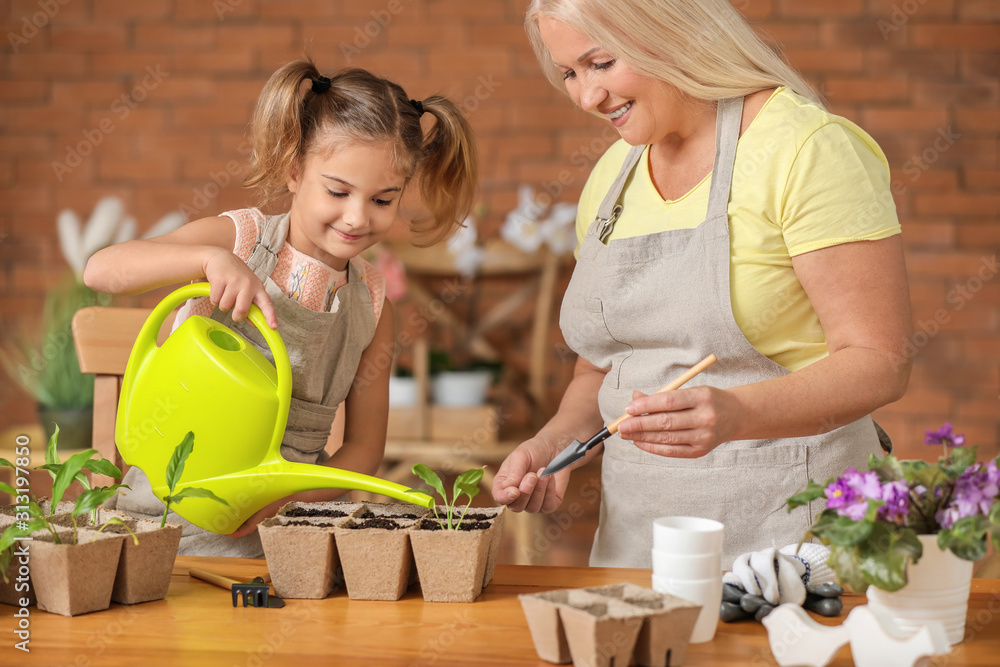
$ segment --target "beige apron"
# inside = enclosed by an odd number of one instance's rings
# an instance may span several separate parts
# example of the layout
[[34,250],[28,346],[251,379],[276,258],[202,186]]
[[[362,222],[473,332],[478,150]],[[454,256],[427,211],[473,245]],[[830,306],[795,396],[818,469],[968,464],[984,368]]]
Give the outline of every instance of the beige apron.
[[[312,312],[285,295],[270,277],[288,233],[288,213],[278,216],[266,216],[259,239],[247,263],[264,285],[274,305],[280,326],[279,331],[288,351],[292,370],[292,396],[286,429],[281,448],[282,456],[289,461],[319,464],[329,458],[324,451],[338,406],[346,397],[356,376],[362,354],[374,337],[376,325],[370,294],[363,278],[353,264],[348,261],[348,282],[336,291],[333,312]],[[171,512],[167,521],[183,524],[184,530],[178,554],[185,555],[262,557],[263,553],[257,532],[235,539],[203,530]],[[132,492],[122,492],[116,508],[135,515],[145,515],[158,520],[163,510],[163,503],[155,497],[144,473],[134,466],[126,475],[124,482],[131,487]],[[216,309],[211,317],[239,332],[273,362],[273,356],[259,332],[249,321],[234,322],[229,313]]]
[[[688,384],[728,388],[773,379],[790,372],[758,352],[745,337],[733,317],[730,296],[730,243],[727,211],[743,106],[743,98],[719,102],[715,158],[706,220],[696,227],[604,242],[621,211],[618,199],[645,147],[633,147],[581,245],[578,261],[562,304],[560,325],[569,347],[598,368],[610,368],[598,393],[599,407],[605,424],[624,413],[633,391],[654,392],[712,352],[719,361]],[[853,465],[864,470],[870,453],[882,453],[873,420],[868,416],[828,433],[809,437],[726,442],[699,459],[668,458],[647,453],[615,435],[604,442],[600,521],[590,559],[591,566],[651,567],[652,521],[667,514],[706,517],[725,523],[722,566],[728,569],[737,555],[771,546],[781,547],[799,541],[822,505],[786,512],[785,499],[803,489],[810,478],[821,482]]]

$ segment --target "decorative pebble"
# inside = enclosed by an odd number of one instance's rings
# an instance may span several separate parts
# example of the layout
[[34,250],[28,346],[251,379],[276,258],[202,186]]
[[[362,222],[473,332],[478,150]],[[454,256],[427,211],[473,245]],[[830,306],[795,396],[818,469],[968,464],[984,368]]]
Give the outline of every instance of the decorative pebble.
[[831,598],[807,596],[806,600],[803,604],[804,608],[826,617],[832,617],[839,616],[844,606],[840,598]]
[[731,584],[724,584],[723,589],[722,599],[727,602],[734,603],[738,605],[741,599],[746,593],[746,592],[738,587]]
[[730,602],[724,601],[721,603],[720,614],[720,620],[727,623],[746,619],[750,618],[750,613],[746,612],[737,604]]
[[825,582],[809,590],[809,594],[816,595],[825,598],[829,598],[840,597],[843,593],[843,588],[834,582]]
[[774,608],[774,606],[769,604],[764,604],[759,607],[754,615],[754,619],[759,622],[770,613]]
[[747,594],[742,597],[740,601],[740,605],[742,609],[750,613],[754,613],[763,605],[768,604],[765,598],[751,594]]

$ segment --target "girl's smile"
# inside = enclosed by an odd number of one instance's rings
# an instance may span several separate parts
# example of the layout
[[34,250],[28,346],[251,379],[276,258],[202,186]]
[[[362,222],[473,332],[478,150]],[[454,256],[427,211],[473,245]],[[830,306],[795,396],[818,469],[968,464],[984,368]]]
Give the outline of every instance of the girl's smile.
[[293,197],[290,213],[289,243],[296,249],[338,270],[344,270],[349,260],[381,240],[391,227],[396,215],[405,180],[393,167],[392,146],[389,142],[374,144],[348,142],[325,154],[314,153],[288,178],[288,188]]

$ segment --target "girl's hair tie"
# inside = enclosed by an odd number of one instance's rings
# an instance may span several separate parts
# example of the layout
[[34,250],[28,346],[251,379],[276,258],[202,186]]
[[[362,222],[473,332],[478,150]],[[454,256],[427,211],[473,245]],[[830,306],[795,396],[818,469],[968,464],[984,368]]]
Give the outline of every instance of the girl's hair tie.
[[422,116],[424,112],[424,108],[422,102],[417,100],[412,99],[408,102],[417,110],[418,116]]
[[330,89],[332,83],[331,79],[324,76],[320,76],[312,81],[312,91],[317,94],[322,93]]

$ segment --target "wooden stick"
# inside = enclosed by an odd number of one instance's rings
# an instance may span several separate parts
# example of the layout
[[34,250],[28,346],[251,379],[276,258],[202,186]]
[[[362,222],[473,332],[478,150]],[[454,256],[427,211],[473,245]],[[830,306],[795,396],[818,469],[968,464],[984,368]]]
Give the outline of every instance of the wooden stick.
[[[200,569],[194,568],[189,569],[189,575],[202,580],[208,582],[226,589],[231,589],[233,584],[242,584],[247,582],[232,579],[215,573]],[[270,583],[270,577],[268,573],[262,576],[265,583]]]
[[[710,354],[679,377],[653,393],[656,394],[677,389],[706,369],[712,365],[717,361],[716,355]],[[632,416],[626,413],[607,426],[609,433],[615,435],[621,422]]]

